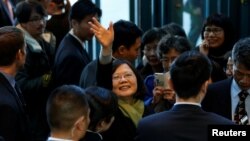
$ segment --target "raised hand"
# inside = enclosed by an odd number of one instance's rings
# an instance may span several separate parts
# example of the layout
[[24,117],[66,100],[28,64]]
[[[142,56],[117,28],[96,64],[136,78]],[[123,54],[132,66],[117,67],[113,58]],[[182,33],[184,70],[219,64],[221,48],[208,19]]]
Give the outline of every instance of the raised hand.
[[109,29],[105,29],[98,21],[94,16],[92,19],[93,20],[87,23],[91,26],[91,29],[90,29],[94,34],[99,43],[103,46],[103,49],[112,49],[112,45],[114,38],[114,34],[113,25],[111,21],[108,28]]

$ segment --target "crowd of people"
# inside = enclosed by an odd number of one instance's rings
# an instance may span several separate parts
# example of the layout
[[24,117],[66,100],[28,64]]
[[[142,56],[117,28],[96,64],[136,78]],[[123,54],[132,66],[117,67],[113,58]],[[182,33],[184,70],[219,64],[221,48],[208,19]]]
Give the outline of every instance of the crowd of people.
[[[5,20],[0,20],[0,136],[1,141],[57,141],[61,140],[84,141],[132,141],[191,140],[206,141],[208,134],[208,125],[250,125],[250,118],[250,57],[250,38],[246,37],[238,40],[234,37],[234,28],[228,16],[216,13],[207,17],[200,31],[202,42],[195,47],[186,34],[182,27],[176,23],[170,23],[161,27],[154,27],[144,32],[136,24],[122,19],[105,27],[99,22],[103,11],[90,0],[79,0],[71,6],[69,0],[57,0],[45,1],[29,0],[15,3],[15,15],[9,11],[1,12],[0,17]],[[92,60],[86,49],[86,41],[92,40],[94,36],[101,45],[100,54],[96,60]],[[162,74],[164,85],[159,85],[156,73]],[[140,56],[144,59],[136,66],[134,62]],[[52,15],[51,19],[47,22],[47,14]]]

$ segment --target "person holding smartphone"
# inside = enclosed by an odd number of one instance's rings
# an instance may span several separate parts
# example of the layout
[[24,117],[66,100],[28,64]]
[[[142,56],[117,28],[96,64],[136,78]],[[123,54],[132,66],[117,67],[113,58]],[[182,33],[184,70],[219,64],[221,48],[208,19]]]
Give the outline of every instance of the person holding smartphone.
[[[179,36],[175,36],[168,34],[161,39],[157,47],[157,52],[160,59],[162,63],[164,69],[164,73],[162,73],[161,77],[164,77],[164,86],[160,85],[157,85],[160,83],[156,83],[155,75],[151,76],[149,76],[145,79],[145,83],[148,89],[147,98],[148,99],[144,100],[145,104],[151,106],[153,112],[160,112],[165,110],[171,108],[173,104],[175,101],[175,92],[167,86],[169,77],[169,70],[170,66],[175,59],[176,58],[183,52],[191,50],[191,45],[187,38]],[[150,91],[150,84],[152,85],[153,82],[153,87]]]

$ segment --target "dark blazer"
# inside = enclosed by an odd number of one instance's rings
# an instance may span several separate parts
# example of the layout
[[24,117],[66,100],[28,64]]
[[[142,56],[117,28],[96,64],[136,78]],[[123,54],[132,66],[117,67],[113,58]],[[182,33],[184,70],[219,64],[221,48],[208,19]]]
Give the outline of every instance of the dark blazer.
[[94,132],[87,130],[87,131],[84,137],[78,141],[102,141],[102,137],[101,134],[100,134],[96,132]]
[[223,117],[216,114],[203,111],[201,107],[194,105],[181,104],[183,105],[174,105],[173,108],[168,111],[161,112],[156,114],[150,115],[142,119],[139,123],[137,132],[138,134],[135,140],[138,141],[163,141],[167,140],[174,141],[206,141],[208,136],[208,131],[207,126],[213,124],[226,124],[233,125],[233,122]]
[[133,141],[136,134],[136,127],[131,119],[125,116],[119,108],[115,114],[115,119],[110,128],[106,131],[102,133],[103,139],[103,141]]
[[[98,59],[97,59],[93,61],[92,61],[86,65],[86,66],[81,73],[81,75],[80,79],[79,84],[82,88],[86,88],[90,86],[96,86],[97,84],[97,79],[98,63]],[[111,65],[110,67],[112,67]]]
[[232,78],[229,78],[224,80],[210,84],[208,87],[207,93],[202,103],[202,108],[206,111],[213,112],[225,117],[232,120],[231,107],[231,94],[230,89],[231,91]]
[[74,84],[79,85],[79,81],[80,79],[81,73],[84,68],[91,60],[88,54],[79,41],[70,34],[68,33],[64,38],[60,44],[56,52],[55,60],[54,64],[53,75],[55,86],[55,87],[60,86],[64,84]]
[[28,117],[24,108],[18,101],[19,100],[17,96],[17,94],[14,89],[9,82],[1,72],[0,75],[0,124],[0,136],[1,136],[7,141],[27,141],[31,140],[30,123]]

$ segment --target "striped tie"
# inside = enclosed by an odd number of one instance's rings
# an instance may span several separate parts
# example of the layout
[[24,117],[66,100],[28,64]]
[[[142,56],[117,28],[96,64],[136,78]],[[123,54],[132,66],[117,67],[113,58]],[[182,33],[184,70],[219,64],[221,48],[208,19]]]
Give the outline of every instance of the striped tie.
[[236,108],[234,118],[236,124],[238,124],[243,125],[248,123],[248,119],[247,114],[245,107],[245,100],[248,95],[248,92],[244,91],[242,91],[238,94],[239,96],[239,102]]

